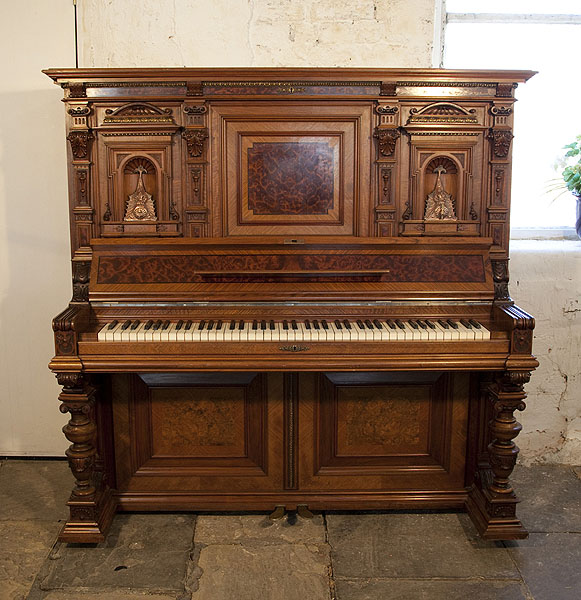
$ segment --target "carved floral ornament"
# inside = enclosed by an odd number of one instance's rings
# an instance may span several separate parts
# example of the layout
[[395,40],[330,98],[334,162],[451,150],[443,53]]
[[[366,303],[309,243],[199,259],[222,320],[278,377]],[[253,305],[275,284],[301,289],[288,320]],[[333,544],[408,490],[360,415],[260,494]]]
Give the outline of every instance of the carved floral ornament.
[[87,159],[89,154],[90,144],[94,139],[94,135],[88,130],[73,130],[68,134],[67,138],[70,142],[72,154],[74,159]]
[[381,156],[388,157],[394,155],[397,140],[401,135],[399,129],[389,128],[375,128],[374,137],[378,139],[379,147],[379,152]]
[[455,104],[444,102],[439,102],[420,108],[411,108],[408,123],[422,123],[426,124],[433,123],[470,124],[478,123],[475,109],[466,109]]
[[510,130],[500,130],[490,129],[488,136],[492,143],[492,149],[495,157],[500,158],[505,158],[508,156],[511,142],[514,136]]
[[198,129],[187,129],[182,132],[182,136],[186,142],[188,154],[193,158],[202,156],[205,141],[209,136],[207,128],[200,128]]
[[108,124],[139,123],[173,123],[172,112],[171,108],[162,109],[147,103],[131,103],[116,109],[107,109],[105,112],[106,116],[103,122]]

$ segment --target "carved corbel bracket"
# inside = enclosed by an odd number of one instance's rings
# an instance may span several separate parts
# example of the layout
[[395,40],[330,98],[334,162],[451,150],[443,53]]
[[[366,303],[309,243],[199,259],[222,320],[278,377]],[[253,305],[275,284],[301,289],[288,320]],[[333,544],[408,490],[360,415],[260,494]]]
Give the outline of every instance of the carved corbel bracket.
[[[77,349],[78,333],[82,331],[86,328],[88,321],[88,307],[81,305],[71,305],[57,316],[53,320],[52,326],[54,332],[56,356],[75,356],[78,354]],[[66,385],[62,382],[61,385]]]
[[187,129],[182,132],[182,137],[186,142],[188,154],[192,158],[197,158],[202,156],[204,148],[204,144],[209,135],[207,128],[199,128],[197,129]]
[[378,141],[378,147],[380,156],[385,157],[390,157],[394,155],[397,141],[401,134],[400,129],[390,128],[381,128],[377,127],[373,135]]
[[514,136],[510,130],[506,129],[490,129],[487,137],[491,140],[492,146],[492,150],[494,157],[503,159],[508,157],[510,149],[511,142]]
[[511,354],[530,355],[532,351],[533,332],[535,325],[535,321],[533,317],[515,305],[509,305],[500,307],[500,312],[499,319],[505,328],[511,332]]
[[67,136],[67,138],[70,143],[72,153],[74,160],[87,160],[89,157],[91,144],[94,139],[94,136],[90,130],[71,130]]
[[495,295],[495,301],[510,301],[509,290],[508,283],[509,285],[509,277],[508,262],[507,258],[502,260],[491,260],[493,278]]
[[91,262],[86,260],[73,260],[72,264],[73,276],[73,293],[72,302],[88,302],[89,298],[89,286]]

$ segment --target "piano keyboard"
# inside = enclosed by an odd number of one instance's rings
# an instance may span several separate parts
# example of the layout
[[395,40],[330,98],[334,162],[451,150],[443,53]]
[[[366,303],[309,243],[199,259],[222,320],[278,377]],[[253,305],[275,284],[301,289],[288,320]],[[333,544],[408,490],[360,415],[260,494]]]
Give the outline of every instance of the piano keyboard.
[[418,341],[485,340],[490,339],[490,332],[480,323],[472,319],[402,320],[367,319],[355,320],[313,320],[300,321],[292,320],[275,321],[271,320],[204,320],[196,321],[182,320],[175,322],[167,320],[137,320],[113,321],[102,327],[98,334],[98,341],[131,342],[210,342],[329,341]]

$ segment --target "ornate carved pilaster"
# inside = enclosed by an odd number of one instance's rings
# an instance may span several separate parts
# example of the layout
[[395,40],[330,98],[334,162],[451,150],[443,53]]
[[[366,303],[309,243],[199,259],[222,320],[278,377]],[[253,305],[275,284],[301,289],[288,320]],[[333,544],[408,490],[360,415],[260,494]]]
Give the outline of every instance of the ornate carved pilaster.
[[492,385],[490,390],[494,411],[494,417],[490,424],[490,431],[492,440],[488,447],[491,468],[494,475],[489,489],[496,494],[513,497],[514,493],[509,478],[514,468],[519,450],[513,441],[523,428],[514,416],[515,409],[521,411],[525,409],[525,400],[524,384],[530,380],[530,372],[507,372]]
[[508,260],[504,258],[504,260],[491,260],[495,294],[495,300],[500,301],[510,301],[509,290],[508,285],[509,281]]
[[59,536],[59,540],[67,542],[96,543],[104,540],[115,511],[115,503],[110,490],[102,484],[101,473],[96,472],[97,452],[96,444],[97,430],[95,419],[95,390],[80,371],[56,372],[57,379],[63,390],[59,396],[61,413],[70,413],[70,420],[63,428],[64,435],[71,443],[66,453],[71,471],[75,479],[75,484],[68,502],[70,515]]
[[72,497],[83,498],[94,496],[96,490],[93,479],[93,470],[96,452],[94,444],[96,428],[93,418],[94,389],[88,385],[81,373],[57,373],[57,379],[63,390],[59,396],[61,403],[60,412],[70,414],[70,420],[63,428],[64,435],[72,444],[66,452],[71,470],[75,478],[75,486],[72,492]]

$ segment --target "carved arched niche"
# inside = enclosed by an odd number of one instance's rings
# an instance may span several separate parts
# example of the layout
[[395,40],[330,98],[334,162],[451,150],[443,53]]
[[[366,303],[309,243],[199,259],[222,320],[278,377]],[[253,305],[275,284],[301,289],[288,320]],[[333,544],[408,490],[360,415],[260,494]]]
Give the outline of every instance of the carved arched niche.
[[[160,203],[162,196],[158,173],[158,169],[152,160],[142,156],[136,156],[128,159],[122,167],[122,220],[127,221],[139,221],[146,222],[157,221],[160,217]],[[133,199],[145,194],[151,197],[140,210],[135,211]]]
[[439,155],[428,161],[423,172],[423,190],[422,194],[423,204],[423,208],[421,218],[431,218],[426,213],[427,208],[429,212],[429,196],[435,192],[437,185],[446,193],[452,196],[453,215],[447,214],[444,220],[457,219],[462,218],[462,187],[460,175],[460,167],[451,157],[443,155]]

